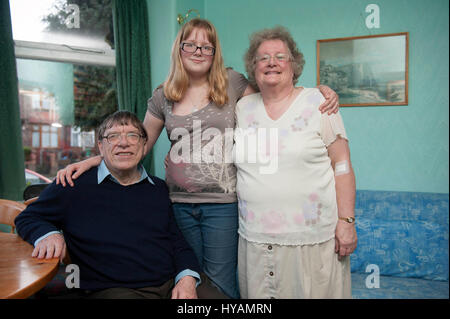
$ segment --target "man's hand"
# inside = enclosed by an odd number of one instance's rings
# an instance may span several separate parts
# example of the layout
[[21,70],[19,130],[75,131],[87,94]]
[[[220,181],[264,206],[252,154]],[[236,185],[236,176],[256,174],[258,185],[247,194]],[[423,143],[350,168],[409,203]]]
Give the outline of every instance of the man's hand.
[[66,255],[66,246],[64,238],[61,234],[52,234],[39,242],[34,249],[32,253],[32,257],[36,257],[39,259],[47,258],[45,259],[58,258],[62,262]]
[[173,289],[171,298],[174,299],[197,299],[196,286],[196,280],[194,277],[190,276],[183,276],[178,282]]

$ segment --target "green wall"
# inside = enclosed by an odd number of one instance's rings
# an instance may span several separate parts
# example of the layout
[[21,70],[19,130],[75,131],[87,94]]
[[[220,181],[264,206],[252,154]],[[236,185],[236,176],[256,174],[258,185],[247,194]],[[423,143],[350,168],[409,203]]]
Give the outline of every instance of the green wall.
[[[265,0],[190,0],[171,0],[166,12],[150,12],[150,20],[163,20],[162,15],[171,21],[164,24],[171,25],[171,34],[167,33],[163,40],[151,37],[151,48],[156,46],[167,49],[175,37],[174,23],[178,8],[194,8],[204,13],[201,16],[213,22],[218,29],[226,64],[241,72],[245,72],[242,57],[248,45],[248,38],[251,33],[262,28],[283,25],[290,30],[305,56],[306,66],[298,84],[306,86],[316,86],[316,40],[321,39],[401,32],[409,31],[409,105],[403,106],[354,107],[341,109],[350,143],[352,162],[355,170],[358,189],[429,192],[448,193],[449,143],[449,108],[448,89],[449,85],[448,0],[379,0],[375,2],[356,0],[283,0],[279,1]],[[380,29],[368,29],[365,24],[366,13],[364,8],[371,3],[376,3],[380,8]],[[163,135],[156,147],[161,151],[156,159],[157,175],[164,178],[162,161],[168,149],[167,135]],[[152,65],[158,64],[157,78],[164,79],[168,71],[170,47],[156,62],[152,55]],[[150,22],[151,33],[161,33],[162,29],[153,30]],[[147,0],[151,3],[164,2],[156,0]]]
[[[153,90],[163,83],[168,73],[170,66],[170,55],[172,43],[176,33],[176,29],[175,0],[147,0],[148,13],[149,19],[150,52],[151,81]],[[165,173],[163,164],[163,160],[168,151],[170,146],[165,128],[154,147],[154,159],[155,175],[164,179]]]

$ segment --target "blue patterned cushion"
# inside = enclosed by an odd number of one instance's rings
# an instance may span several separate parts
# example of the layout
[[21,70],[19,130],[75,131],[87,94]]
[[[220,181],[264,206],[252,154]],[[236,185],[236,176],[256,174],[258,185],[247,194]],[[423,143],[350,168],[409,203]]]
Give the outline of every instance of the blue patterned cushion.
[[404,278],[384,276],[380,276],[379,283],[380,284],[379,288],[367,288],[365,282],[368,274],[352,273],[352,297],[355,299],[449,299],[449,285],[448,281],[435,281],[413,278]]
[[423,279],[448,281],[448,271],[449,267],[448,250],[449,236],[448,238],[449,222],[448,194],[374,191],[364,191],[358,190],[355,205],[355,213],[357,218],[358,246],[351,258],[352,272],[364,273],[368,264],[378,265],[381,275],[423,278]]

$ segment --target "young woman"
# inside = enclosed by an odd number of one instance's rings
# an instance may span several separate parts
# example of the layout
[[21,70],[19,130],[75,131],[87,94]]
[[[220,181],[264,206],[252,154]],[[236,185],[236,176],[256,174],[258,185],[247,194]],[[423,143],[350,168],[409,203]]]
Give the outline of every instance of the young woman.
[[[194,250],[203,270],[217,287],[231,298],[240,298],[236,277],[238,236],[238,209],[236,193],[236,169],[230,160],[232,151],[225,141],[227,129],[233,129],[235,125],[235,105],[242,96],[255,93],[243,75],[224,67],[221,49],[215,28],[209,21],[202,19],[192,19],[181,28],[174,42],[172,49],[170,72],[164,84],[155,90],[148,102],[148,109],[143,123],[148,133],[147,152],[151,149],[165,126],[171,143],[171,148],[166,169],[166,180],[173,205],[174,214],[181,231]],[[58,172],[56,183],[73,185],[73,180],[90,168],[100,164],[101,158],[97,156],[81,162],[72,164]],[[321,91],[328,100],[320,107],[321,111],[338,112],[337,94],[326,86],[320,86]]]

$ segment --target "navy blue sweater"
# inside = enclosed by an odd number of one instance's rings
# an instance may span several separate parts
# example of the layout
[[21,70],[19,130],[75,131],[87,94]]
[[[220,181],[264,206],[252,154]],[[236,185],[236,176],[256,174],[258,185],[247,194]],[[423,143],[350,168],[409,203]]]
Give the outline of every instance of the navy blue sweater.
[[133,185],[123,186],[114,182],[107,178],[101,184],[97,184],[97,166],[80,176],[76,181],[74,187],[62,187],[54,182],[43,191],[36,202],[27,207],[15,220],[18,233],[22,238],[32,244],[40,237],[51,231],[62,230],[72,262],[80,267],[80,288],[85,289],[104,289],[112,287],[126,287],[133,288],[158,286],[177,275],[181,270],[190,269],[199,273],[200,269],[194,253],[181,234],[174,219],[166,185],[161,179],[151,176],[156,185],[152,185],[147,179]]

